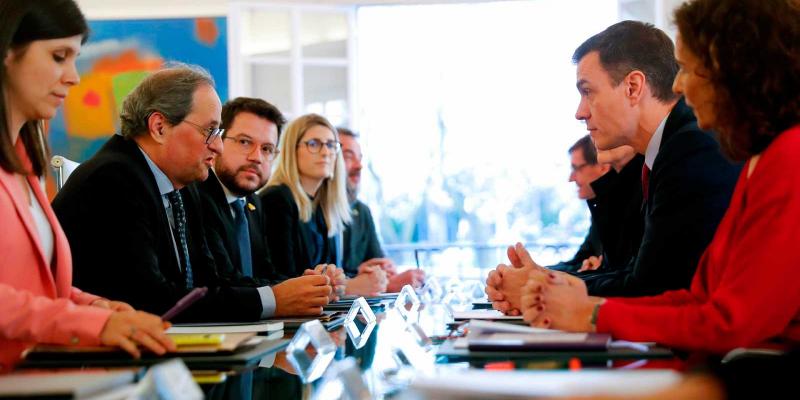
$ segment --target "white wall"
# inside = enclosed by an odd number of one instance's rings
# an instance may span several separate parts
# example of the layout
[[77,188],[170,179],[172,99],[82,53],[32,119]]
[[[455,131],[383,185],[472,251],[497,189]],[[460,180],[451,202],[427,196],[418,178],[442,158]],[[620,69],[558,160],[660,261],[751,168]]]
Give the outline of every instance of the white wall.
[[[243,2],[239,0],[102,0],[76,0],[87,17],[91,19],[118,19],[141,18],[164,18],[194,16],[219,16],[227,14],[228,6],[231,2]],[[459,3],[496,1],[500,0],[247,0],[248,3],[298,4],[340,5],[408,4]]]

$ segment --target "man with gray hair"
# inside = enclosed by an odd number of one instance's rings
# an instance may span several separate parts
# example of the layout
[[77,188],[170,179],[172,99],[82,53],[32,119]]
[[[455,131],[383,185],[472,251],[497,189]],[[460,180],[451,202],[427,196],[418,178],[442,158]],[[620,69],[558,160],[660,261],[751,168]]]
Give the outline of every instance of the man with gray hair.
[[385,291],[390,292],[399,292],[405,284],[420,287],[424,284],[425,274],[421,269],[410,269],[398,274],[391,259],[387,258],[381,246],[371,212],[368,206],[357,199],[361,181],[362,159],[361,147],[357,139],[358,135],[349,129],[339,126],[337,129],[347,172],[347,192],[351,210],[352,222],[344,232],[343,268],[349,277],[348,286],[357,286],[360,290],[371,291],[377,285],[374,278],[374,271],[381,268],[389,278]]
[[[73,254],[75,285],[107,297],[120,299],[148,312],[162,314],[195,287],[208,287],[207,295],[180,315],[179,319],[198,321],[251,321],[274,315],[276,311],[276,298],[270,286],[257,287],[236,281],[236,277],[220,278],[209,247],[221,244],[206,242],[197,189],[191,183],[205,180],[216,156],[222,151],[220,122],[221,104],[211,77],[199,67],[180,65],[161,70],[145,78],[124,101],[121,113],[121,134],[112,136],[95,155],[76,170],[55,199],[53,205],[70,243]],[[292,298],[279,299],[299,306],[303,314],[319,314],[330,293],[327,277],[317,275],[304,277],[309,284],[299,285]]]

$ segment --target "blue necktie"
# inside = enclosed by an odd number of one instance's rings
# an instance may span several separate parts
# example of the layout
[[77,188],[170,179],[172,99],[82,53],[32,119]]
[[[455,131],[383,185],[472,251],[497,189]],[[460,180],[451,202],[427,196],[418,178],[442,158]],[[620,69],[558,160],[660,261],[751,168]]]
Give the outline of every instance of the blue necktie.
[[248,221],[247,220],[244,209],[244,199],[238,199],[231,203],[231,205],[234,211],[234,220],[236,239],[238,245],[241,264],[241,270],[244,276],[249,277],[253,277],[251,249],[250,245]]
[[186,285],[189,289],[193,288],[193,277],[188,248],[188,244],[186,232],[187,221],[181,195],[179,191],[175,190],[167,194],[168,200],[170,201],[173,214],[173,220],[175,227],[176,234],[179,247],[179,254],[180,260],[185,272]]

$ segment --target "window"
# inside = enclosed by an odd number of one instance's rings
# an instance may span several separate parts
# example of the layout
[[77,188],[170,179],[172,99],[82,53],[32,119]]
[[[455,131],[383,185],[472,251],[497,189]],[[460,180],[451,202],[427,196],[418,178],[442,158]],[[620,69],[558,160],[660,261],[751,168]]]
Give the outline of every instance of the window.
[[[582,240],[588,226],[588,211],[585,204],[577,199],[574,184],[567,182],[569,171],[568,148],[587,131],[573,116],[579,99],[575,86],[575,68],[571,62],[572,52],[582,41],[617,21],[617,1],[542,0],[538,1],[414,6],[376,6],[359,8],[357,19],[359,29],[357,86],[359,95],[358,126],[366,161],[362,199],[371,206],[384,241],[392,256],[401,263],[414,264],[413,248],[458,244],[438,253],[446,256],[431,262],[456,268],[497,265],[499,252],[495,249],[476,250],[476,246],[502,246],[520,241],[559,245],[538,259],[545,264],[566,257]],[[464,269],[459,274],[473,275]]]

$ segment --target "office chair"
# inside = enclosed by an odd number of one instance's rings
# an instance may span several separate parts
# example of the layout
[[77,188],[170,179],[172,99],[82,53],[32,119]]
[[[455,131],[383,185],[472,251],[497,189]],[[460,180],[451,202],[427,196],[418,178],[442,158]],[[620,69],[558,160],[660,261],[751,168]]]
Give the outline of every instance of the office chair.
[[59,155],[56,155],[51,158],[50,163],[52,168],[54,169],[56,186],[57,191],[60,191],[70,175],[80,164]]

